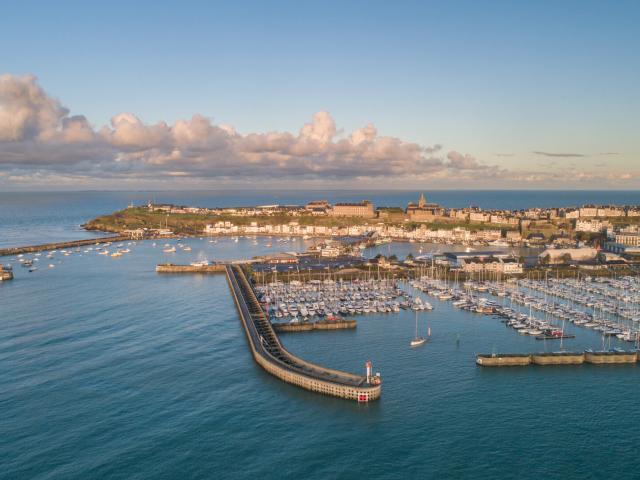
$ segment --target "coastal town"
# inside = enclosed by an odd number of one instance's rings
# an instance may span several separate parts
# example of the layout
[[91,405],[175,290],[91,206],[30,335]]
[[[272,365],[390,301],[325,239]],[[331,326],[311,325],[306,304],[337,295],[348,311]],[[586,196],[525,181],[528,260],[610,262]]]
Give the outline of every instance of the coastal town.
[[[366,239],[366,246],[391,242],[431,243],[467,246],[466,260],[453,262],[467,270],[499,270],[505,273],[520,273],[525,261],[516,249],[533,249],[536,253],[536,266],[580,263],[583,268],[596,268],[603,265],[616,266],[635,265],[640,258],[640,207],[636,205],[586,205],[573,207],[531,208],[524,210],[486,210],[478,207],[448,208],[429,202],[422,193],[415,202],[409,202],[405,208],[390,206],[376,206],[370,201],[331,204],[325,200],[313,200],[304,205],[268,205],[239,207],[209,208],[150,203],[144,206],[131,206],[122,211],[90,221],[84,228],[113,232],[136,239],[193,235],[213,237],[220,236],[250,236],[297,237],[325,239],[315,248],[321,257],[340,257],[358,253],[356,239]],[[511,249],[511,254],[505,254],[503,249]]]

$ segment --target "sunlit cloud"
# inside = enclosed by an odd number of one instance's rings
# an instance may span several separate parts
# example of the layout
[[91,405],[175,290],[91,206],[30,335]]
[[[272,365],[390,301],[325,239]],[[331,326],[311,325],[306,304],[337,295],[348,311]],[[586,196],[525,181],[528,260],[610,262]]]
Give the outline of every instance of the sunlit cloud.
[[[343,132],[328,111],[318,111],[296,132],[239,133],[233,126],[215,123],[207,116],[196,114],[189,119],[148,124],[131,112],[115,114],[107,125],[95,129],[83,115],[71,115],[70,111],[41,87],[34,76],[2,75],[0,80],[0,180],[5,184],[40,184],[48,180],[59,185],[110,185],[122,183],[144,185],[158,184],[201,185],[233,181],[261,185],[267,180],[295,185],[322,185],[324,181],[336,185],[360,184],[400,187],[431,182],[443,187],[498,185],[502,187],[543,183],[566,184],[566,172],[559,172],[552,162],[542,171],[528,171],[489,164],[472,154],[444,148],[440,143],[424,145],[381,134],[373,123],[369,123],[350,132]],[[611,172],[581,172],[572,177],[572,181],[638,181],[637,173],[631,172],[616,176]],[[538,155],[549,157],[584,157],[584,154],[534,151]],[[495,156],[513,157],[513,153],[499,153]]]

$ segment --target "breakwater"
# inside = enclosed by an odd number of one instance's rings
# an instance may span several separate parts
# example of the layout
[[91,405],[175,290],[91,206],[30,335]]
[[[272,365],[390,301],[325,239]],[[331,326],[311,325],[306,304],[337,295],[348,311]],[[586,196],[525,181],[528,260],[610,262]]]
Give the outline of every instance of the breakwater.
[[56,242],[45,244],[6,248],[0,249],[0,256],[5,256],[44,251],[53,250],[67,249],[89,245],[93,245],[116,242],[130,241],[132,237],[120,235],[114,236],[62,242]]
[[371,364],[367,361],[367,376],[362,376],[327,368],[308,362],[293,355],[283,347],[256,296],[252,285],[247,279],[242,267],[238,265],[226,265],[227,277],[253,357],[257,363],[269,373],[286,382],[317,393],[363,402],[379,399],[381,392],[381,378],[372,374]]
[[324,320],[313,322],[276,323],[272,324],[274,331],[279,332],[301,332],[317,330],[355,329],[357,326],[357,321],[352,319],[344,320],[333,320],[335,321]]
[[634,364],[640,360],[640,355],[638,351],[613,350],[599,351],[587,350],[583,352],[550,352],[526,354],[477,354],[476,359],[477,365],[487,367],[518,366],[541,365],[539,366],[556,365],[603,364]]
[[[188,265],[160,264],[155,267],[157,273],[225,273],[254,360],[269,373],[286,382],[317,393],[363,402],[371,401],[379,398],[381,393],[381,381],[379,376],[373,375],[371,363],[367,362],[367,374],[363,376],[324,367],[306,361],[290,353],[282,346],[274,328],[258,300],[253,286],[240,264]],[[344,328],[355,328],[356,320],[326,321],[299,325],[301,329],[287,331],[325,330]]]
[[214,274],[216,273],[225,274],[225,265],[221,264],[209,265],[179,265],[167,263],[168,264],[158,264],[156,267],[156,273],[173,273],[177,274],[186,273],[199,273]]

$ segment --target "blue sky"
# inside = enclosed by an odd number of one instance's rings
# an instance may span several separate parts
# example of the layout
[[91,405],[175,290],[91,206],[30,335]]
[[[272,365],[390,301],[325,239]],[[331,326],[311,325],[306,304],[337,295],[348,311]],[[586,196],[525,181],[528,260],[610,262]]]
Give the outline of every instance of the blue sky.
[[372,1],[330,2],[26,2],[3,4],[0,20],[0,73],[38,76],[38,84],[72,113],[84,115],[96,131],[121,112],[131,112],[144,124],[190,119],[195,112],[211,118],[215,124],[231,124],[239,134],[275,131],[296,133],[318,111],[328,111],[337,125],[336,139],[373,122],[379,134],[426,146],[441,144],[443,153],[454,151],[470,155],[480,163],[514,171],[538,172],[578,170],[588,172],[637,173],[640,169],[639,115],[640,109],[639,2],[512,2],[378,2]]

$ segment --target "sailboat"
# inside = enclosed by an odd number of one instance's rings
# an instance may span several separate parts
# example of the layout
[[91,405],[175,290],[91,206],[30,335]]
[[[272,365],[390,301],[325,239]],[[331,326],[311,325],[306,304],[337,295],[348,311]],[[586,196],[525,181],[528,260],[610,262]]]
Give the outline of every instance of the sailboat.
[[410,342],[410,346],[412,347],[416,347],[422,345],[426,343],[426,339],[418,336],[418,313],[416,309],[415,320],[415,338]]

